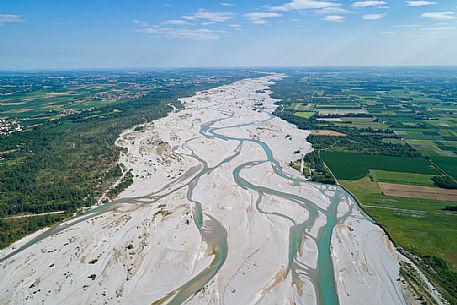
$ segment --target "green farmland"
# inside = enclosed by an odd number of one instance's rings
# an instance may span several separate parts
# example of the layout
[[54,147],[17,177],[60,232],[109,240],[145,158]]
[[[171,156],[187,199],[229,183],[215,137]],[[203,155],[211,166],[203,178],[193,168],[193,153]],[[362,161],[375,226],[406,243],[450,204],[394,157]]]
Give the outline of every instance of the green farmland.
[[337,179],[350,180],[354,180],[362,178],[368,175],[370,169],[397,172],[434,175],[438,173],[427,161],[421,158],[408,158],[378,155],[334,152],[328,151],[322,151],[321,155],[327,165],[332,171]]
[[[358,200],[364,208],[406,252],[434,282],[440,292],[453,304],[457,304],[457,212],[457,203],[448,196],[449,189],[457,188],[457,90],[457,70],[388,69],[380,71],[329,68],[316,71],[295,71],[287,78],[272,87],[273,97],[281,100],[276,114],[303,129],[317,131],[307,139],[315,150],[308,165],[314,165],[309,172],[324,172],[323,167],[327,166],[340,184],[347,188]],[[302,105],[314,104],[317,111],[313,116],[299,114],[310,110],[290,108],[299,96]],[[385,195],[380,186],[386,183],[401,190]],[[346,137],[336,137],[318,130],[338,132]],[[321,180],[319,174],[310,177],[318,182],[333,180]],[[348,109],[357,109],[351,114]]]
[[423,174],[417,174],[409,172],[405,172],[377,170],[370,170],[371,175],[373,176],[376,181],[392,183],[405,184],[423,186],[435,186],[431,178],[435,175]]
[[433,156],[432,161],[448,174],[452,176],[457,179],[457,158],[445,157],[434,157]]
[[308,119],[313,116],[314,116],[315,112],[309,111],[305,111],[307,112],[296,112],[295,115],[299,117],[307,118]]
[[[425,258],[432,256],[444,258],[452,268],[457,269],[457,213],[443,211],[444,207],[455,205],[455,203],[451,202],[384,196],[377,183],[366,177],[358,180],[339,180],[340,184],[350,191],[361,203],[364,210],[370,214],[390,235],[394,240],[406,250]],[[427,273],[428,277],[434,279],[434,283],[453,305],[456,300],[457,292],[455,284],[455,272],[447,270],[441,276],[432,271]]]

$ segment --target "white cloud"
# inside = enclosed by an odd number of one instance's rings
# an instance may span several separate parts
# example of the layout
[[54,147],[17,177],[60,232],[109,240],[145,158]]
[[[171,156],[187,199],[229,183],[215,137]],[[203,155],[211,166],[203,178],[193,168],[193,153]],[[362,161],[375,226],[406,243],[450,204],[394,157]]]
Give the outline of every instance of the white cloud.
[[341,6],[341,4],[333,2],[328,1],[306,0],[292,0],[294,1],[278,6],[273,6],[270,8],[274,11],[289,11],[293,10],[314,9],[321,9],[333,7],[337,7]]
[[162,27],[161,26],[151,25],[152,26],[143,27],[137,30],[137,32],[160,35],[165,37],[172,38],[180,38],[196,40],[214,40],[220,38],[220,31],[216,31],[209,29],[204,28],[200,29],[190,29]]
[[219,39],[221,35],[222,31],[217,31],[209,29],[203,28],[196,29],[167,27],[156,25],[152,25],[147,22],[140,20],[133,20],[132,22],[140,28],[135,31],[142,33],[153,34],[169,38],[179,38],[197,40],[212,40]]
[[384,14],[367,14],[362,16],[362,18],[365,20],[377,20],[381,19],[386,15]]
[[386,7],[387,3],[384,1],[359,1],[352,3],[352,6],[357,8],[372,7]]
[[251,12],[253,13],[249,13],[242,15],[251,22],[255,24],[263,24],[267,23],[267,20],[264,20],[270,18],[274,18],[282,16],[281,14],[274,12]]
[[[140,28],[136,30],[138,32],[157,35],[169,38],[180,38],[196,40],[211,40],[220,39],[222,31],[218,31],[206,28],[194,28],[197,22],[203,26],[225,22],[233,18],[234,14],[227,12],[211,12],[200,8],[196,13],[192,15],[184,16],[180,19],[173,19],[162,22],[162,25],[171,25],[169,26],[152,25],[147,22],[140,20],[133,20],[133,23],[139,26]],[[226,3],[221,5],[226,6],[230,5]],[[190,28],[184,26],[192,26]],[[176,27],[172,27],[171,26],[178,26]]]
[[423,26],[419,24],[405,24],[403,25],[393,25],[393,27],[406,28],[418,28]]
[[176,20],[170,20],[163,22],[163,24],[176,25],[188,25],[189,23],[189,22],[185,20],[178,19]]
[[415,0],[413,1],[407,1],[407,6],[414,7],[428,6],[431,5],[436,4],[436,2],[428,1],[424,1],[418,0],[420,1]]
[[243,27],[239,24],[230,24],[229,27],[235,29],[235,30],[239,30]]
[[328,7],[321,9],[317,11],[318,13],[325,14],[341,14],[350,13],[350,11],[345,9],[342,7]]
[[207,24],[223,22],[227,21],[233,18],[235,16],[231,13],[223,12],[211,12],[203,9],[199,9],[194,15],[187,16],[183,16],[182,18],[188,20],[203,20]]
[[457,18],[454,12],[428,12],[420,14],[422,17],[435,20],[453,20]]
[[136,25],[137,25],[141,27],[145,27],[149,26],[149,23],[141,20],[132,20],[132,22]]
[[20,16],[12,14],[0,14],[0,26],[2,26],[9,23],[20,22],[24,21]]
[[326,16],[322,19],[326,21],[338,23],[344,21],[345,19],[345,17],[344,16],[334,15],[328,15],[330,16]]
[[421,29],[424,29],[422,30],[429,31],[436,31],[449,30],[453,30],[457,29],[456,27],[426,27]]
[[221,6],[226,7],[231,7],[235,5],[236,4],[226,2],[223,2],[219,3]]

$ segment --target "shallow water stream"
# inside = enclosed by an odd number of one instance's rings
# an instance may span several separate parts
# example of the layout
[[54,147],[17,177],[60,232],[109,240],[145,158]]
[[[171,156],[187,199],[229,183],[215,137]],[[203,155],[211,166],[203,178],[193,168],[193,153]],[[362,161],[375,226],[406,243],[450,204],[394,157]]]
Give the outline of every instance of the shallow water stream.
[[[284,173],[280,164],[274,157],[274,153],[266,143],[255,139],[222,135],[224,130],[233,129],[242,129],[248,126],[255,125],[261,126],[266,122],[276,118],[266,112],[267,118],[261,121],[248,121],[241,124],[224,126],[224,122],[234,117],[235,113],[229,109],[225,109],[223,103],[217,102],[207,107],[220,112],[220,118],[201,123],[200,128],[200,135],[208,139],[217,139],[229,142],[236,142],[237,146],[229,156],[213,167],[209,167],[207,162],[185,145],[199,138],[191,139],[180,145],[192,153],[188,154],[176,152],[178,147],[173,148],[173,152],[195,159],[201,165],[192,168],[180,178],[148,196],[120,199],[92,210],[60,225],[54,227],[37,236],[14,251],[0,259],[1,263],[42,240],[92,217],[112,210],[120,204],[133,203],[138,205],[143,204],[151,204],[175,191],[180,188],[187,187],[186,197],[192,205],[195,225],[208,246],[208,254],[213,256],[212,262],[197,275],[177,289],[170,292],[160,300],[156,300],[153,304],[181,304],[190,298],[207,285],[217,274],[224,264],[231,251],[227,242],[227,231],[219,221],[212,216],[205,213],[205,204],[194,199],[193,192],[198,185],[200,178],[207,175],[219,167],[230,163],[240,155],[243,145],[248,142],[258,146],[264,153],[264,158],[244,163],[235,167],[232,172],[234,180],[239,187],[257,194],[256,213],[267,214],[262,208],[262,200],[267,196],[277,197],[291,202],[301,208],[309,217],[301,223],[296,223],[293,216],[280,212],[270,213],[285,220],[290,223],[288,253],[288,266],[283,280],[290,274],[298,290],[302,279],[308,279],[313,282],[318,305],[335,305],[339,304],[330,249],[330,245],[333,228],[343,219],[337,219],[337,211],[338,201],[349,196],[341,187],[320,185],[301,179],[294,178]],[[285,184],[290,182],[296,187],[311,184],[327,197],[332,193],[330,206],[326,209],[303,197],[256,184],[243,177],[243,172],[249,169],[264,164],[270,164],[273,171]],[[316,243],[318,250],[317,268],[312,268],[305,266],[297,260],[303,246],[303,241],[308,238],[312,238]],[[317,218],[323,215],[327,223],[321,227],[316,238],[308,234],[315,224]],[[161,192],[189,178],[188,182],[165,193]],[[139,199],[150,199],[147,203]]]
[[[346,195],[345,191],[338,187],[313,184],[319,188],[323,194],[331,188],[335,193],[332,199],[332,203],[326,211],[312,202],[302,197],[253,184],[241,177],[241,173],[245,169],[265,163],[270,163],[275,174],[288,181],[292,181],[298,187],[302,184],[310,184],[311,182],[301,179],[292,178],[284,174],[278,161],[274,159],[273,153],[266,143],[250,138],[233,137],[225,136],[217,132],[226,129],[235,129],[263,123],[274,118],[269,114],[268,120],[248,122],[237,125],[218,127],[212,127],[216,124],[233,117],[235,113],[222,109],[223,105],[219,104],[221,113],[225,113],[225,117],[201,124],[200,135],[210,139],[215,138],[227,141],[237,141],[239,144],[231,156],[212,168],[208,168],[207,163],[194,154],[190,155],[198,160],[203,166],[202,170],[197,174],[188,186],[188,199],[194,203],[194,212],[195,222],[199,230],[206,229],[210,231],[220,231],[224,228],[210,216],[211,221],[204,222],[203,207],[201,203],[192,200],[192,193],[197,184],[200,177],[209,173],[221,165],[228,163],[240,154],[240,150],[244,142],[256,143],[265,153],[265,159],[256,161],[247,162],[236,167],[233,171],[234,181],[244,189],[258,192],[257,212],[264,213],[259,207],[262,196],[266,194],[283,198],[297,204],[307,211],[310,216],[305,222],[297,224],[289,216],[278,213],[274,214],[292,222],[289,234],[289,264],[286,272],[293,271],[294,281],[299,280],[299,275],[311,279],[314,284],[318,304],[325,305],[338,305],[338,298],[336,290],[330,247],[332,231],[337,222],[337,205],[340,198]],[[178,304],[192,295],[207,284],[223,265],[224,261],[230,250],[227,246],[226,234],[216,234],[217,238],[212,240],[215,244],[211,245],[215,250],[220,252],[215,254],[212,264],[176,291],[176,295],[168,304]],[[316,270],[311,270],[304,268],[295,262],[296,255],[300,252],[304,239],[310,237],[305,233],[312,228],[319,213],[324,213],[327,223],[319,232],[316,242],[319,250],[318,261]],[[205,233],[201,232],[204,240]],[[201,279],[207,279],[206,283]]]

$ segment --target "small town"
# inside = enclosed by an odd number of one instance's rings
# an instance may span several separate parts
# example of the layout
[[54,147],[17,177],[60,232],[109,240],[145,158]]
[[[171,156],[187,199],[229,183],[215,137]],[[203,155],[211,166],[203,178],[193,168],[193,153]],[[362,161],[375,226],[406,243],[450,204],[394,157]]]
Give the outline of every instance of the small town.
[[22,131],[22,127],[18,122],[14,120],[10,122],[5,120],[0,119],[0,135],[7,135],[15,132],[19,132]]
[[135,92],[131,93],[119,92],[105,92],[103,93],[95,94],[94,99],[101,100],[111,100],[130,99],[139,98],[147,94],[147,92]]
[[80,114],[84,112],[90,112],[94,110],[96,108],[94,107],[89,107],[91,108],[86,108],[81,110],[71,109],[65,109],[60,112],[61,116],[67,116]]

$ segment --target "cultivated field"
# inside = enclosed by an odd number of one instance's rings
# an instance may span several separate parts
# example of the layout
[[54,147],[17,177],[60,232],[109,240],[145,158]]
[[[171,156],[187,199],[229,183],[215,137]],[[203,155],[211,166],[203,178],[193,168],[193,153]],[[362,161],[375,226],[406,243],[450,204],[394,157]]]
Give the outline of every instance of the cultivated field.
[[383,193],[388,196],[402,197],[411,198],[428,199],[450,201],[457,201],[457,190],[451,190],[434,187],[422,186],[418,186],[398,184],[379,182],[379,185]]
[[318,136],[338,137],[346,137],[346,134],[339,132],[331,130],[312,130],[311,133],[311,135]]
[[295,115],[301,117],[305,118],[309,118],[315,115],[315,112],[311,111],[299,111],[301,112],[296,112]]
[[425,159],[419,158],[408,158],[380,155],[376,155],[352,153],[343,153],[331,151],[322,151],[321,155],[326,163],[331,169],[337,179],[352,180],[356,180],[368,175],[369,170],[380,170],[397,172],[423,174],[439,174]]
[[367,113],[367,111],[363,109],[319,109],[316,111],[320,114],[319,115],[325,116],[336,115],[343,115],[358,114]]
[[434,186],[432,179],[435,175],[421,174],[416,174],[408,172],[401,172],[378,170],[370,170],[370,176],[377,181],[392,183],[412,185],[427,186]]
[[[427,268],[434,267],[429,275],[440,283],[440,291],[446,294],[451,303],[457,303],[457,215],[457,199],[449,189],[457,189],[457,69],[357,69],[332,68],[324,69],[294,71],[291,75],[273,88],[274,97],[283,100],[279,103],[283,108],[277,111],[277,115],[304,129],[313,131],[309,139],[316,152],[305,160],[305,175],[318,182],[335,183],[325,164],[330,169],[338,182],[346,186],[365,207],[371,216],[385,228],[399,245],[418,256]],[[298,98],[302,104],[315,104],[316,115],[309,118],[296,116],[294,109],[289,107],[289,103],[294,103]],[[327,130],[345,134],[345,137],[329,136]],[[384,195],[378,183],[386,187],[390,184],[402,185],[385,189]]]

